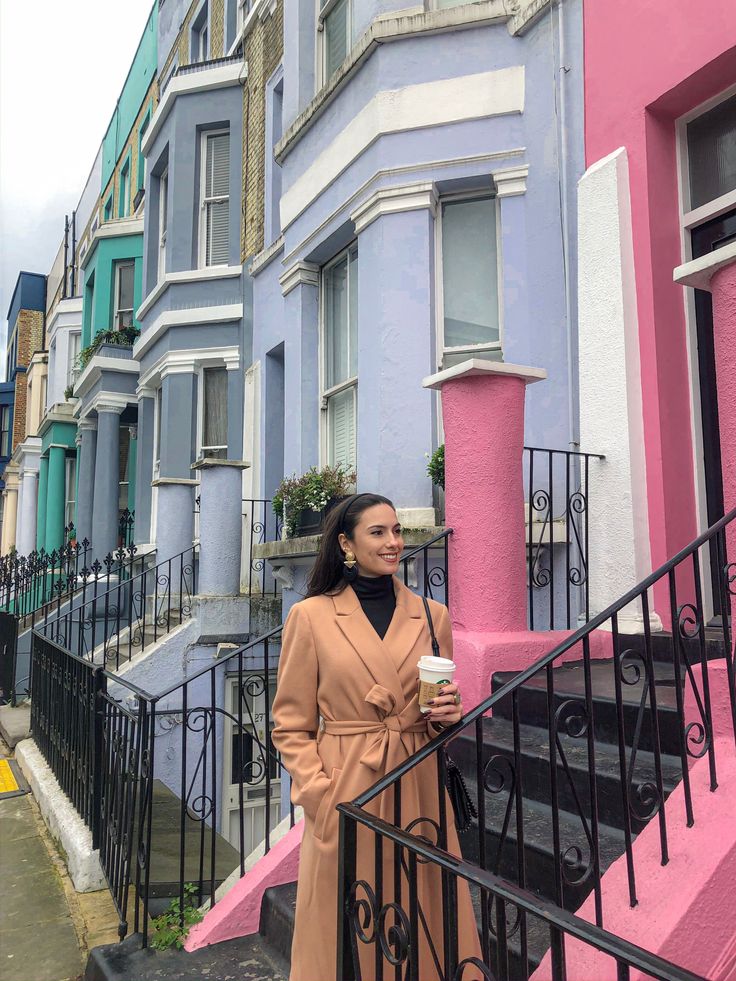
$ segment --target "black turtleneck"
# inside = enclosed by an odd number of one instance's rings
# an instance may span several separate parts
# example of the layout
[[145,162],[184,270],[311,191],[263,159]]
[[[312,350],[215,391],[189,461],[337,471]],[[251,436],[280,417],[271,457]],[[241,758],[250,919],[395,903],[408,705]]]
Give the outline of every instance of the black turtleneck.
[[370,577],[360,576],[351,584],[359,600],[365,614],[381,639],[383,639],[391,622],[396,606],[396,600],[392,575],[386,575],[377,577]]

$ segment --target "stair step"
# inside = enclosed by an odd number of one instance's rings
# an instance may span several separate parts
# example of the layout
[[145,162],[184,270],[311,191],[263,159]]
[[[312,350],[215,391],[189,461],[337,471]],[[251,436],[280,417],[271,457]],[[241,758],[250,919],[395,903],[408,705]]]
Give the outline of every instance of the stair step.
[[260,928],[260,935],[272,950],[287,963],[290,962],[294,925],[296,902],[297,883],[293,882],[265,889],[261,907]]
[[[575,808],[575,791],[586,816],[591,817],[587,740],[585,736],[578,738],[563,734],[559,739],[565,754],[567,768],[557,754],[557,790],[559,805],[572,812]],[[544,804],[551,803],[548,731],[544,728],[522,725],[519,729],[521,760],[521,779],[524,796]],[[618,746],[596,741],[594,747],[598,812],[599,820],[615,828],[624,829]],[[483,719],[483,738],[482,759],[485,767],[494,755],[507,759],[513,768],[514,761],[513,724],[507,719],[495,716]],[[451,744],[450,755],[465,774],[476,775],[476,743],[474,734],[457,737]],[[637,752],[633,783],[634,789],[648,783],[657,784],[653,753],[641,750]],[[679,757],[662,754],[661,761],[664,795],[668,796],[681,780],[681,763]],[[647,808],[639,807],[639,818],[634,808],[630,807],[632,828],[636,833],[647,824]],[[630,748],[627,752],[627,767],[631,762]]]
[[[524,841],[525,888],[554,902],[556,898],[552,808],[548,805],[525,798],[522,806]],[[512,801],[507,832],[501,848],[502,834],[509,798],[507,791],[496,794],[485,792],[485,836],[486,858],[485,867],[514,882],[518,882],[518,853],[515,806]],[[591,856],[582,819],[569,811],[559,810],[560,850],[563,855],[575,846],[580,849],[582,862],[586,864]],[[624,852],[624,836],[622,831],[599,822],[600,863],[602,872]],[[592,873],[582,877],[575,871],[563,885],[563,907],[571,911],[577,910],[592,888]],[[463,855],[467,860],[480,865],[480,838],[477,821],[473,821],[471,828],[459,836]],[[469,793],[475,802],[478,798],[475,778],[466,776]],[[501,846],[500,866],[497,858]]]
[[[593,695],[594,732],[596,740],[603,743],[618,744],[618,727],[613,660],[591,660],[591,683]],[[680,728],[676,707],[675,681],[672,665],[656,661],[653,666],[656,687],[657,711],[661,752],[674,756],[679,753]],[[520,723],[547,730],[547,675],[543,670],[520,687],[518,695]],[[556,711],[566,701],[584,702],[585,696],[584,668],[582,662],[571,662],[554,669],[554,702]],[[635,683],[622,685],[622,702],[626,739],[629,743],[635,730],[645,681],[643,670]],[[643,751],[653,750],[653,737],[649,704],[647,694],[639,744]],[[510,695],[503,698],[494,706],[493,715],[510,720],[512,716],[512,700]],[[492,690],[497,691],[517,676],[517,672],[499,672],[493,675]],[[635,678],[632,668],[629,678]]]
[[[550,946],[549,928],[543,921],[530,915],[526,916],[526,960],[523,956],[522,947],[522,923],[517,919],[516,910],[506,908],[507,934],[508,981],[527,981],[539,965]],[[489,965],[494,972],[494,977],[505,977],[504,972],[498,968],[497,958],[498,954],[495,939],[495,906],[490,912],[489,922],[491,927],[489,932],[490,954]],[[482,920],[480,901],[480,893],[476,890],[471,890],[473,905],[480,936]]]

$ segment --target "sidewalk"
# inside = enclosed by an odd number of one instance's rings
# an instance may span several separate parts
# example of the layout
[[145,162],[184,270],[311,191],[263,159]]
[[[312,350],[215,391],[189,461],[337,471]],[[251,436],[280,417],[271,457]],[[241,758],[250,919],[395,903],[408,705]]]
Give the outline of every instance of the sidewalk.
[[[90,947],[116,940],[117,920],[109,893],[76,894],[66,874],[65,868],[44,825],[32,795],[25,795],[0,799],[0,981],[74,981],[82,976]],[[8,756],[5,748],[0,743],[0,755]]]

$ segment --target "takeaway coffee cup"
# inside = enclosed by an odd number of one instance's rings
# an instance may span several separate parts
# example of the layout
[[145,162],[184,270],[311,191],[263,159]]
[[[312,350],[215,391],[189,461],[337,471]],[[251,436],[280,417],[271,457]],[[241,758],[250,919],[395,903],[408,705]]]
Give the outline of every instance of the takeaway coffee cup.
[[419,706],[421,712],[426,713],[431,712],[431,707],[428,703],[439,694],[440,689],[443,685],[451,683],[457,666],[452,660],[441,657],[424,656],[419,659],[417,666],[419,671]]

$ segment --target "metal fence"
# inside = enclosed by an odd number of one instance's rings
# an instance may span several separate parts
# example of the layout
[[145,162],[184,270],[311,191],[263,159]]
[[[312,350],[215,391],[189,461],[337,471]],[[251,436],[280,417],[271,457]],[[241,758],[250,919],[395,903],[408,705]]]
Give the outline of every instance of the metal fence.
[[[643,951],[602,929],[609,914],[602,885],[604,868],[621,855],[626,864],[630,905],[637,904],[637,864],[633,838],[652,821],[657,823],[661,863],[668,863],[672,821],[693,825],[697,818],[691,786],[691,764],[703,758],[710,790],[717,793],[716,753],[734,752],[731,738],[736,739],[736,680],[730,619],[736,564],[727,560],[726,529],[736,527],[736,509],[640,584],[532,666],[508,680],[458,724],[442,734],[350,804],[340,804],[340,883],[337,978],[358,980],[366,963],[376,978],[471,977],[529,979],[547,949],[554,981],[566,978],[566,946],[581,943],[611,957],[622,980],[635,968],[663,981],[694,981],[695,975]],[[463,836],[463,860],[447,853],[450,832],[445,791],[447,745],[463,760],[478,819]],[[458,889],[467,882],[479,917],[481,958],[469,961],[458,947]],[[407,813],[401,780],[415,777],[417,768],[437,778],[436,813]],[[712,545],[718,557],[717,582],[722,617],[715,636],[707,632],[701,567]],[[650,625],[651,595],[669,604],[665,614],[672,632],[653,635]],[[427,885],[442,928],[430,935],[417,883]],[[644,632],[641,636],[622,634],[618,618],[633,605],[641,614]],[[718,743],[712,693],[716,684],[727,714],[717,719],[730,733]],[[668,794],[681,784],[683,811],[668,806]],[[592,923],[572,915],[589,896]],[[394,815],[388,822],[375,816],[377,810]]]

